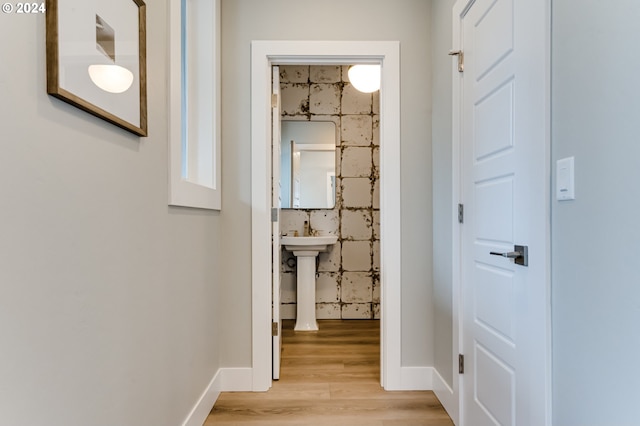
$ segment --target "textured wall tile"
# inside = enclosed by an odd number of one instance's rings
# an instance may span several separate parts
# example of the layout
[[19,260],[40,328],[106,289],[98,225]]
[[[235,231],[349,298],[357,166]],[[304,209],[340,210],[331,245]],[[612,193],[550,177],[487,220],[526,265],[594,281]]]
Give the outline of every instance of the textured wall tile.
[[287,272],[280,275],[281,281],[280,285],[281,287],[281,303],[286,304],[293,303],[297,302],[296,272]]
[[372,213],[373,221],[373,238],[377,240],[381,239],[380,238],[380,211],[375,209]]
[[380,117],[381,116],[377,115],[372,118],[373,145],[379,146],[380,144]]
[[301,237],[303,233],[304,221],[310,221],[308,212],[300,210],[290,209],[282,209],[280,217],[280,229],[281,235],[291,235],[291,231],[297,230]]
[[372,95],[369,93],[363,93],[354,88],[351,84],[346,84],[343,89],[342,94],[341,107],[342,114],[371,114],[372,110]]
[[372,299],[373,303],[380,303],[381,297],[381,288],[380,283],[379,274],[375,273],[373,275],[372,281],[373,279]]
[[380,196],[379,179],[375,179],[373,189],[372,201],[372,205],[374,209],[380,209]]
[[309,86],[304,84],[291,83],[281,85],[281,110],[283,115],[303,115],[309,113]]
[[369,241],[343,241],[342,246],[342,266],[344,271],[368,271],[372,269],[372,264],[370,248],[371,244]]
[[320,252],[318,256],[318,265],[317,272],[337,272],[340,270],[341,260],[341,246],[340,241],[332,246],[327,252]]
[[373,258],[372,259],[373,265],[373,269],[376,271],[380,271],[380,242],[378,241],[374,241],[372,245]]
[[339,273],[320,272],[316,280],[316,303],[334,303],[340,301],[340,292]]
[[380,151],[379,147],[374,147],[372,152],[373,158],[372,157],[373,167],[373,171],[372,176],[377,180],[380,176]]
[[343,202],[343,194],[342,183],[342,179],[338,177],[336,177],[336,183],[335,181],[336,187],[336,197],[334,209],[338,209],[342,208]]
[[328,115],[339,114],[340,110],[340,84],[328,84],[322,83],[320,84],[312,84],[310,87],[309,102],[308,100],[309,108],[309,112],[312,114]]
[[342,150],[341,173],[341,177],[368,177],[372,175],[373,160],[372,156],[373,154],[372,150],[368,147],[344,147]]
[[280,66],[280,83],[308,83],[309,79],[309,66],[305,65],[298,66],[296,65],[289,65],[285,66]]
[[343,145],[356,146],[368,146],[372,144],[373,136],[372,117],[367,115],[343,115],[341,123],[341,136]]
[[371,303],[361,304],[353,303],[355,304],[342,304],[342,319],[372,319]]
[[295,121],[297,122],[302,121],[310,121],[307,113],[303,115],[290,115],[282,118],[281,122],[288,122]]
[[375,303],[372,305],[373,311],[373,318],[378,320],[381,319],[380,310],[380,305],[379,303]]
[[330,304],[326,303],[316,304],[316,319],[341,319],[341,307],[339,303],[334,303]]
[[372,237],[372,218],[370,210],[342,210],[341,215],[341,236],[343,239],[356,240],[370,240]]
[[341,66],[310,66],[310,74],[309,81],[312,83],[337,83],[341,82]]
[[345,65],[341,67],[342,69],[342,81],[346,83],[348,83],[350,82],[348,76],[348,71],[350,67],[350,65]]
[[371,274],[368,272],[344,272],[342,277],[341,292],[341,298],[344,303],[368,303],[372,302],[372,290],[373,282]]
[[372,205],[371,183],[369,178],[344,178],[342,181],[342,206],[348,208],[370,208]]
[[373,93],[372,106],[372,110],[373,114],[380,115],[380,91],[377,91]]
[[331,234],[332,235],[338,235],[340,222],[339,214],[338,210],[326,210],[312,210],[310,214],[310,225],[312,230],[317,231],[321,235]]

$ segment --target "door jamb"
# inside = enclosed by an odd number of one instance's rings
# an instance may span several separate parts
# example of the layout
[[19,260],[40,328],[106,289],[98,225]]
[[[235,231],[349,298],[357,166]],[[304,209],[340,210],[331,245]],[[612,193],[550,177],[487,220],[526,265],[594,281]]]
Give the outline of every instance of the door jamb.
[[401,362],[401,234],[400,173],[400,50],[398,41],[370,41],[358,42],[336,41],[252,41],[251,85],[251,151],[252,273],[252,391],[267,391],[271,386],[271,256],[264,255],[270,253],[271,241],[270,212],[271,204],[270,189],[271,168],[269,155],[270,141],[270,72],[272,64],[324,64],[347,65],[357,63],[382,63],[380,143],[381,271],[381,381],[386,390],[402,390],[403,384]]
[[[452,220],[452,320],[453,324],[452,331],[452,369],[454,376],[452,382],[451,410],[447,411],[455,425],[460,425],[461,393],[463,375],[458,373],[458,356],[461,352],[461,330],[462,312],[460,304],[461,300],[461,264],[460,257],[462,252],[461,237],[461,225],[456,220]],[[458,212],[458,203],[462,203],[461,196],[461,134],[462,80],[458,70],[457,61],[451,61],[452,85],[452,200],[451,212]],[[461,32],[460,19],[463,12],[476,0],[457,0],[453,8],[452,17],[453,21],[452,30],[452,50],[461,50]]]

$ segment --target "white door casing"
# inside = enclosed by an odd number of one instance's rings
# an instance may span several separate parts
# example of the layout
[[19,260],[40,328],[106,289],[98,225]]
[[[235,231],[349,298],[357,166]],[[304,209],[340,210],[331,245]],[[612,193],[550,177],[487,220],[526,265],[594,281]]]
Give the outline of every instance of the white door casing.
[[415,388],[415,374],[401,365],[401,240],[400,159],[400,50],[398,41],[252,41],[251,141],[252,283],[252,391],[265,391],[271,387],[272,373],[272,343],[271,332],[272,310],[271,284],[272,270],[271,256],[264,256],[272,250],[270,211],[272,204],[270,178],[272,174],[270,145],[271,125],[271,68],[272,64],[323,65],[347,65],[357,63],[381,63],[382,67],[380,140],[381,271],[381,381],[386,390]]
[[272,327],[276,327],[272,337],[272,378],[277,381],[280,377],[281,349],[282,338],[281,307],[280,263],[281,251],[279,222],[281,199],[280,164],[281,149],[280,136],[281,132],[280,123],[280,107],[281,103],[280,96],[280,90],[279,67],[275,65],[272,69],[272,122],[271,126],[272,174],[271,178],[272,184]]
[[[454,90],[454,115],[457,119],[459,143],[458,150],[459,169],[458,198],[464,206],[464,222],[459,229],[459,272],[454,278],[459,280],[459,351],[465,358],[464,374],[459,376],[460,424],[470,426],[497,425],[537,426],[550,424],[550,371],[549,226],[550,199],[549,186],[549,3],[535,0],[465,0],[457,3],[454,9],[454,44],[464,52],[464,73],[458,74],[459,92]],[[528,246],[529,266],[516,265],[513,260],[489,254],[493,252],[513,252],[515,244]]]

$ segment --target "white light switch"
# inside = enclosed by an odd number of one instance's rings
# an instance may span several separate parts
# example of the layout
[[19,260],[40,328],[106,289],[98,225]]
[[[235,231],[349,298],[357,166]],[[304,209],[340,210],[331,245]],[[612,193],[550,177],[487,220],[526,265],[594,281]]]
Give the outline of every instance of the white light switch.
[[569,157],[557,161],[556,192],[556,199],[562,201],[575,199],[574,165],[574,157]]

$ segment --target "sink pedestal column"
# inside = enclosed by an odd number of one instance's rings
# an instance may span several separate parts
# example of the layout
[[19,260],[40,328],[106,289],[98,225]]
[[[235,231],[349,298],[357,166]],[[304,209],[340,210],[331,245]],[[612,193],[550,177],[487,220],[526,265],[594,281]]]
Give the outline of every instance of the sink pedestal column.
[[297,315],[294,330],[299,331],[314,331],[318,330],[318,325],[316,321],[315,300],[315,292],[316,288],[315,277],[316,272],[315,268],[317,251],[295,251],[294,254],[297,258]]
[[324,252],[328,250],[328,246],[335,244],[337,241],[337,235],[327,235],[323,236],[305,236],[301,237],[289,236],[282,236],[281,243],[285,249],[292,252],[297,259],[297,315],[294,330],[301,331],[314,331],[318,330],[318,325],[316,321],[315,301],[316,283],[316,258],[320,252]]

